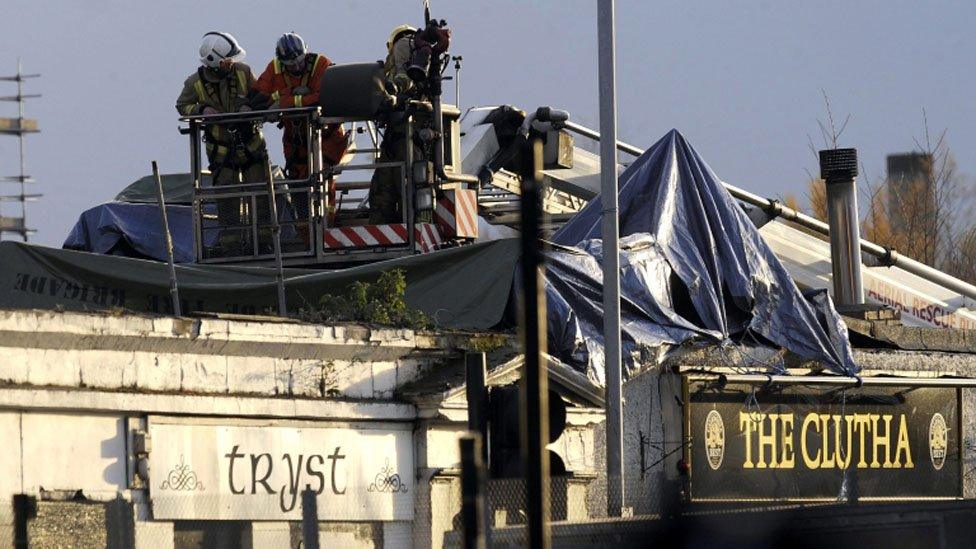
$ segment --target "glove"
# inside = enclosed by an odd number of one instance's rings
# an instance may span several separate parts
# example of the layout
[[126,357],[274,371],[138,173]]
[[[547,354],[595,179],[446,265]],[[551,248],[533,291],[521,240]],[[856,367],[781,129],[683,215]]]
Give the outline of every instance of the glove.
[[393,83],[398,93],[406,90],[410,87],[412,83],[409,77],[405,74],[396,74],[393,78]]
[[292,92],[293,95],[306,95],[310,93],[311,92],[310,88],[309,88],[305,86],[300,86],[293,89]]
[[280,104],[278,100],[275,100],[268,108],[268,110],[275,110],[280,109]]
[[213,107],[208,105],[203,108],[202,114],[205,115],[209,115],[220,114],[219,110]]

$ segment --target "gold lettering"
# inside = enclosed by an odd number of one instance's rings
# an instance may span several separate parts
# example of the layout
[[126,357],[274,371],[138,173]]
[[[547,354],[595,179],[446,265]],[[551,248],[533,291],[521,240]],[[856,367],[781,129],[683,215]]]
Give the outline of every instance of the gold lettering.
[[[909,443],[907,423],[905,414],[901,414],[900,419],[898,436],[895,454],[895,467],[915,468],[912,460],[910,447]],[[905,456],[904,462],[900,462],[903,451]]]
[[808,451],[807,437],[808,429],[811,424],[814,431],[819,431],[818,415],[814,413],[806,414],[801,426],[801,453],[805,464],[808,469],[816,469],[819,463],[821,454],[819,448],[815,457],[811,457]]
[[740,412],[739,415],[740,423],[740,432],[745,432],[745,461],[743,464],[743,468],[754,468],[751,450],[752,431],[756,429],[757,425],[753,419],[753,415],[745,412]]
[[[758,458],[756,468],[766,468],[767,466],[765,459],[765,448],[768,447],[770,451],[770,458],[768,467],[773,468],[777,468],[776,443],[777,445],[776,426],[779,414],[764,414],[764,419],[759,423],[757,436],[758,442]],[[768,432],[763,428],[768,424],[769,428]],[[768,417],[769,421],[765,421]]]
[[778,468],[789,468],[791,469],[795,467],[795,460],[793,434],[794,416],[791,412],[790,414],[780,414],[782,429],[782,453]]
[[859,460],[857,464],[857,468],[866,468],[867,464],[865,460],[866,441],[865,440],[866,433],[870,430],[871,425],[871,421],[868,414],[855,414],[854,419],[854,423],[857,429],[859,436]]
[[[887,414],[882,415],[874,414],[870,414],[873,428],[872,461],[870,465],[871,468],[891,468],[892,466],[890,458],[891,442],[890,426],[893,415]],[[884,462],[879,462],[879,447],[885,447]],[[885,422],[885,433],[883,437],[878,428],[880,420]]]
[[[835,432],[834,435],[835,440],[836,464],[839,469],[846,469],[850,466],[853,451],[852,444],[852,423],[854,418],[849,415],[843,416],[833,415]],[[841,445],[841,428],[843,418],[844,428],[846,435],[846,444]]]
[[819,417],[822,429],[821,431],[822,449],[822,458],[819,467],[822,468],[833,468],[835,465],[835,461],[834,456],[831,452],[829,446],[830,437],[829,436],[829,423],[831,416],[827,414],[820,414]]

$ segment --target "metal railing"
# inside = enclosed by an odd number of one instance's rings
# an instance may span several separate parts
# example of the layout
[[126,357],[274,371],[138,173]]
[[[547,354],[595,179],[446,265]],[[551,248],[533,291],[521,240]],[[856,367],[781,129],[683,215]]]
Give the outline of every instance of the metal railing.
[[[949,275],[937,269],[900,254],[893,249],[876,244],[862,238],[860,242],[860,250],[879,259],[880,263],[886,266],[898,267],[928,281],[935,283],[972,300],[976,300],[976,286]],[[796,224],[826,236],[830,234],[828,224],[813,217],[788,207],[777,200],[763,197],[723,182],[726,189],[734,198],[762,209],[770,216],[783,218]],[[578,134],[596,141],[600,140],[599,132],[572,122],[567,122],[565,128]],[[616,144],[617,150],[635,156],[640,156],[645,151],[638,147],[618,140]],[[968,308],[972,308],[973,302],[963,304]]]
[[[201,153],[206,128],[215,125],[237,127],[296,121],[305,132],[309,168],[307,178],[275,178],[271,183],[277,205],[277,221],[281,228],[281,258],[289,264],[348,262],[358,255],[372,260],[412,254],[415,247],[413,200],[414,191],[409,166],[413,165],[413,147],[410,139],[402,139],[403,161],[378,161],[378,139],[371,119],[344,117],[322,117],[319,106],[223,114],[186,116],[179,119],[188,125],[180,131],[190,139],[190,167],[194,189],[193,212],[196,256],[199,263],[225,263],[247,261],[270,261],[275,259],[272,234],[274,225],[269,206],[270,193],[267,178],[223,184],[204,185],[204,159]],[[331,203],[327,185],[332,178],[340,173],[377,170],[396,169],[401,186],[402,222],[407,225],[407,243],[403,245],[360,250],[327,250],[324,241],[324,231],[329,227],[328,212],[336,210],[336,204]],[[332,124],[356,124],[364,121],[374,147],[350,150],[354,157],[367,156],[365,161],[325,167],[322,156],[322,131]],[[413,134],[413,116],[408,111],[402,123],[405,135]],[[354,182],[353,189],[369,188],[364,182]],[[336,192],[348,191],[351,187],[339,185]]]

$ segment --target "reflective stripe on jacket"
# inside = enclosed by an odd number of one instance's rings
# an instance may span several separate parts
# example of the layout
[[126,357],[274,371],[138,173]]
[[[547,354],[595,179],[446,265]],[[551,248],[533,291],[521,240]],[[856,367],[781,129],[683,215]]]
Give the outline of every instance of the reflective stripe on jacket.
[[[235,63],[230,74],[221,78],[216,75],[214,71],[202,67],[186,79],[183,89],[177,101],[176,108],[184,116],[199,114],[208,106],[224,113],[238,112],[242,106],[248,105],[253,95],[254,78],[250,67],[243,63]],[[214,153],[224,157],[231,147],[242,146],[249,154],[260,155],[264,149],[264,140],[259,127],[255,125],[237,124],[233,126],[221,124],[207,126],[205,136],[207,143],[223,145],[216,147],[208,147],[208,154]],[[241,135],[235,135],[231,129],[236,129]]]
[[[272,101],[277,101],[281,108],[289,108],[318,105],[319,99],[319,93],[322,76],[327,68],[333,64],[325,55],[311,53],[306,55],[306,68],[300,76],[290,74],[276,58],[271,61],[255,83],[255,87],[258,92],[271,97]],[[309,94],[294,94],[293,90],[302,87],[309,88]]]

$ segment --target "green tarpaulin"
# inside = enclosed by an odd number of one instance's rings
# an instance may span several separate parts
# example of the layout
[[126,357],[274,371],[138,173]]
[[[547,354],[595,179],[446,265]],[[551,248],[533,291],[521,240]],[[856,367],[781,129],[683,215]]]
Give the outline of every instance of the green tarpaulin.
[[[193,184],[191,175],[187,173],[165,174],[160,177],[163,188],[165,201],[167,205],[180,204],[188,205],[193,203]],[[158,199],[156,182],[152,174],[136,180],[125,188],[115,197],[115,201],[125,202],[158,204]],[[203,186],[210,186],[210,175],[206,173],[203,177]]]
[[[340,270],[285,269],[288,308],[292,311],[315,304],[323,294],[343,294],[349,284],[358,280],[371,281],[387,269],[404,269],[407,281],[406,299],[409,306],[426,312],[440,328],[481,330],[490,328],[501,321],[509,295],[518,254],[518,240],[508,239],[476,244]],[[169,297],[168,269],[165,263],[52,248],[13,242],[0,242],[0,308],[19,308],[81,310],[104,310],[118,307],[137,312],[168,313],[173,310]],[[188,265],[176,265],[183,310],[253,314],[274,311],[276,306],[275,269],[266,267]]]
[[[161,181],[164,193],[164,200],[167,205],[191,205],[193,200],[193,181],[190,173],[161,174]],[[147,175],[133,182],[116,195],[115,201],[120,202],[158,204],[157,186],[153,175]],[[210,172],[202,172],[201,187],[212,187]],[[284,179],[284,174],[280,167],[273,165],[273,178],[278,179]]]

